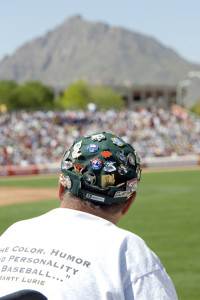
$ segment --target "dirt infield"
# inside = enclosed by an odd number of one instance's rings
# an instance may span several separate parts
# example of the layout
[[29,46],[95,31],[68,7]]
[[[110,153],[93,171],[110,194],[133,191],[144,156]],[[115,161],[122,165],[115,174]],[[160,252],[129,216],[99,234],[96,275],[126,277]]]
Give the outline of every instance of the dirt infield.
[[1,187],[0,190],[0,206],[7,205],[9,205],[21,203],[26,203],[36,201],[45,200],[53,198],[58,198],[58,189],[56,188],[35,188],[13,187]]

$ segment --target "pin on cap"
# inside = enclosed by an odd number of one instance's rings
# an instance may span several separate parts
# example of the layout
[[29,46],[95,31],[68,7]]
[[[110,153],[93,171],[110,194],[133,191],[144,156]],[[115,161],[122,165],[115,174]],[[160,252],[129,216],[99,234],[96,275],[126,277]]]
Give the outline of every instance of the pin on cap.
[[113,165],[117,162],[108,161],[110,162],[106,162],[104,168],[103,169],[107,172],[112,172],[116,171],[116,167]]
[[87,172],[83,174],[83,178],[84,182],[88,185],[92,185],[91,186],[95,184],[96,182],[96,177],[94,173],[87,171],[89,172]]
[[113,143],[120,147],[122,147],[124,144],[120,139],[116,137],[112,137],[111,139]]
[[75,150],[79,151],[80,147],[81,149],[82,141],[80,141],[73,146],[74,150]]
[[93,170],[97,170],[101,169],[102,165],[102,162],[99,158],[95,157],[96,158],[92,158],[90,161],[90,166]]
[[115,178],[113,173],[112,175],[102,175],[101,181],[102,187],[102,188],[106,188],[106,187],[111,185],[112,186],[113,186],[115,182]]
[[128,169],[125,165],[121,164],[118,168],[118,171],[120,175],[124,175],[128,173]]
[[119,150],[121,151],[117,152],[116,156],[118,157],[119,161],[125,164],[127,163],[127,156],[125,156],[125,154],[124,150]]
[[133,153],[129,153],[127,156],[128,160],[131,165],[135,166],[136,162],[135,161],[135,155],[134,157]]
[[76,173],[82,174],[83,170],[86,169],[86,166],[76,163],[73,163],[74,169],[75,170],[71,170],[76,172],[78,172]]
[[81,156],[82,155],[81,151],[80,153],[78,149],[75,149],[72,153],[72,157],[75,158],[77,158]]
[[98,151],[99,147],[95,144],[90,144],[87,146],[87,150],[90,152],[94,152]]
[[64,173],[60,173],[60,177],[59,180],[62,185],[63,186],[69,188],[71,188],[72,184],[70,177],[67,175],[62,174]]
[[103,151],[102,153],[101,151],[101,155],[105,158],[107,158],[113,155],[112,154],[110,151]]
[[105,139],[106,138],[105,135],[101,134],[95,134],[97,135],[92,135],[92,140],[95,141],[99,141],[99,142]]
[[136,177],[135,179],[127,181],[126,185],[126,189],[127,191],[132,193],[133,192],[137,190],[137,187],[138,181]]

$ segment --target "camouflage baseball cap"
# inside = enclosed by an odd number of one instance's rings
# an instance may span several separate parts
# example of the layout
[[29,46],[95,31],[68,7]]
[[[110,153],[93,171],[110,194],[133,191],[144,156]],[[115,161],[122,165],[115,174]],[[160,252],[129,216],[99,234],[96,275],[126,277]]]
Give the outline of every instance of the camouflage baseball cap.
[[68,149],[64,153],[61,164],[60,183],[73,194],[86,200],[107,204],[110,204],[124,201],[131,196],[136,189],[141,176],[141,171],[140,160],[135,150],[131,145],[126,143],[119,137],[110,133],[103,132],[101,133],[97,133],[90,136],[81,137],[74,141],[73,145]]

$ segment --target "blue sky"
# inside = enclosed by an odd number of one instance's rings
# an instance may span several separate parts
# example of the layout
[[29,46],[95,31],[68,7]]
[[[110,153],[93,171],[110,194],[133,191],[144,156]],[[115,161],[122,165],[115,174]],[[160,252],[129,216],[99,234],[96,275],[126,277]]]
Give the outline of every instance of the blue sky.
[[200,64],[200,0],[167,0],[169,1],[156,0],[82,0],[0,0],[0,60],[5,55],[12,55],[16,49],[28,41],[36,37],[44,35],[49,30],[51,30],[62,23],[68,18],[75,15],[81,15],[85,20],[92,21],[101,21],[113,26],[120,26],[155,38],[164,45],[173,49],[184,58],[192,62],[196,62]]

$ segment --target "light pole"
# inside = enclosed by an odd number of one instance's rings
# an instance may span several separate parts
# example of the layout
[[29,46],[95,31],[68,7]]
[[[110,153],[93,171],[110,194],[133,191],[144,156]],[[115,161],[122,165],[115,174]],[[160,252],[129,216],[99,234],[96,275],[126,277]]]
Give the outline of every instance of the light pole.
[[176,89],[176,104],[182,107],[184,107],[184,102],[183,100],[184,96],[184,92],[185,88],[189,86],[191,84],[190,80],[186,79],[186,80],[179,82]]

